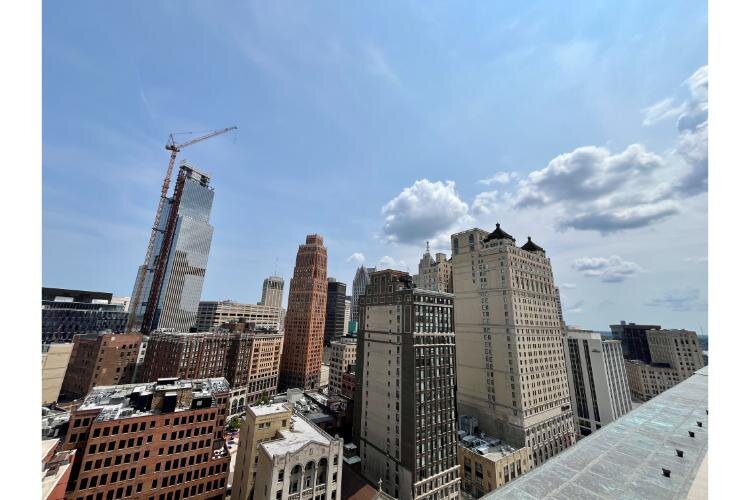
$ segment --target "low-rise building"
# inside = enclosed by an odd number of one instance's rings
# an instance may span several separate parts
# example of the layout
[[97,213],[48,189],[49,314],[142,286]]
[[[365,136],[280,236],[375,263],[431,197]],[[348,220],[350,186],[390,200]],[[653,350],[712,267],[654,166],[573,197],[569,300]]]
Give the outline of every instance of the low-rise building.
[[480,432],[478,426],[478,418],[466,415],[462,415],[459,420],[461,429],[459,433],[458,459],[462,469],[461,486],[462,491],[476,498],[503,486],[524,474],[533,467],[532,450],[528,447],[517,448],[503,442],[499,439]]
[[68,366],[72,351],[73,343],[52,343],[50,344],[42,344],[42,405],[50,404],[56,402],[58,399],[66,371]]
[[71,342],[75,334],[94,333],[107,330],[118,333],[125,331],[128,317],[128,313],[124,304],[113,301],[112,293],[42,287],[42,343],[63,342]]
[[337,500],[341,498],[341,474],[343,447],[343,440],[331,437],[301,415],[293,413],[292,404],[284,402],[248,408],[247,420],[243,424],[233,483],[232,500],[311,498]]
[[64,500],[67,486],[76,452],[75,450],[65,451],[59,451],[60,443],[60,439],[51,439],[42,442],[42,476],[41,480],[42,492],[42,500]]
[[[254,323],[257,327],[281,331],[282,309],[274,305],[246,304],[228,300],[221,301],[200,301],[198,308],[196,330],[203,332],[212,330],[228,322],[241,322]],[[277,303],[277,298],[272,301]],[[280,285],[283,287],[283,280]],[[269,301],[270,296],[266,296]]]
[[625,360],[625,366],[628,380],[628,384],[633,398],[642,402],[647,401],[680,382],[679,376],[675,370],[668,366],[663,366],[651,365],[639,360]]
[[138,356],[142,337],[141,333],[115,334],[108,332],[102,332],[79,335],[75,335],[69,362],[60,391],[61,397],[67,400],[77,399],[86,395],[96,386],[107,386],[131,382]]
[[68,498],[173,498],[224,499],[230,456],[223,438],[230,384],[223,378],[184,380],[169,378],[146,384],[133,384],[97,387],[88,394],[80,407],[72,412],[64,449],[77,451],[68,489]]
[[355,398],[356,388],[356,374],[353,370],[343,374],[342,377],[341,391],[341,395],[353,400]]

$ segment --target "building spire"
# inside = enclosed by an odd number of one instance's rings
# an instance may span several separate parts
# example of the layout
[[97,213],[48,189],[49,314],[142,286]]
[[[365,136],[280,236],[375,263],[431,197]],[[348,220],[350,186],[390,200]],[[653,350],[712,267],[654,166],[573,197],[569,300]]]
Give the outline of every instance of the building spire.
[[426,241],[426,253],[429,253],[430,252],[429,245],[429,241]]

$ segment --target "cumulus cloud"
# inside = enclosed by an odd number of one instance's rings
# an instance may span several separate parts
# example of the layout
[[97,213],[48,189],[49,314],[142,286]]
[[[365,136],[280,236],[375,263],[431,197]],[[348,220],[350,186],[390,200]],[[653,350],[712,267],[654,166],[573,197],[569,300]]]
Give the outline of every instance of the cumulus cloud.
[[667,292],[662,296],[650,299],[645,305],[652,307],[666,308],[671,310],[680,312],[697,310],[698,311],[707,310],[707,302],[701,299],[700,290],[693,288],[683,288],[685,289],[672,290]]
[[406,264],[404,260],[400,260],[396,261],[393,257],[386,255],[379,260],[378,265],[379,269],[388,269],[403,270],[406,268]]
[[482,192],[477,195],[474,200],[471,207],[472,212],[478,215],[486,215],[497,211],[499,207],[497,197],[499,192],[495,191],[490,191],[488,192]]
[[685,103],[675,104],[675,98],[666,98],[653,105],[642,110],[644,115],[643,124],[645,126],[649,126],[670,118],[673,118],[679,116],[684,113],[687,107]]
[[440,181],[432,182],[426,179],[416,181],[412,186],[406,188],[382,207],[382,213],[385,217],[383,233],[387,241],[398,243],[415,243],[433,239],[442,240],[452,227],[464,225],[472,221],[468,204],[461,200],[455,188],[455,181]]
[[574,260],[572,264],[572,268],[584,274],[584,276],[598,278],[601,282],[608,283],[615,283],[624,281],[624,279],[643,271],[636,263],[624,260],[618,256],[614,255],[608,258],[598,257],[585,257]]
[[365,257],[363,253],[359,252],[355,252],[346,259],[346,262],[350,262],[353,261],[359,264],[361,264],[365,261]]
[[507,184],[518,177],[518,174],[515,172],[507,172],[499,171],[492,176],[488,178],[478,181],[479,183],[484,185],[501,184]]
[[532,172],[519,182],[518,190],[511,198],[514,208],[522,208],[551,206],[557,209],[559,214],[556,224],[558,229],[596,230],[603,234],[646,226],[665,219],[677,213],[678,207],[664,196],[663,187],[657,180],[656,174],[664,168],[665,162],[659,155],[649,152],[641,144],[632,144],[620,153],[612,153],[607,148],[594,146],[580,147],[569,153],[564,153],[551,160],[545,168]]

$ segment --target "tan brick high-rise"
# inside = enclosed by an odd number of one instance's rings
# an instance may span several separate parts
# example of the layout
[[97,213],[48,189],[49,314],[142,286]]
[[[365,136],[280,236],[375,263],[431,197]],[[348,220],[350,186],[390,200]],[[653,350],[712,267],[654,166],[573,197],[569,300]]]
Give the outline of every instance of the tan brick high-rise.
[[456,347],[458,374],[457,393],[459,414],[477,415],[481,429],[517,447],[528,446],[532,451],[534,465],[539,465],[573,444],[576,440],[563,345],[562,328],[551,263],[544,250],[530,240],[518,248],[513,237],[501,229],[499,223],[491,233],[476,228],[452,235],[452,251]]
[[318,388],[320,381],[320,367],[322,359],[325,317],[327,298],[327,252],[321,235],[307,235],[305,244],[299,246],[294,273],[290,283],[288,306],[285,321],[285,332],[279,384],[280,389],[296,387],[307,389]]

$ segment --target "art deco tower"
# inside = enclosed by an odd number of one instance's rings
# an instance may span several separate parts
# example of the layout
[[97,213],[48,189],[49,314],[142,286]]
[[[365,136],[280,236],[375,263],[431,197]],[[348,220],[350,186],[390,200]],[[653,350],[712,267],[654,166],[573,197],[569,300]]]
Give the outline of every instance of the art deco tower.
[[563,346],[562,328],[551,263],[544,250],[530,239],[520,247],[516,246],[515,239],[497,225],[494,231],[488,232],[476,228],[452,235],[452,248],[456,349],[458,372],[458,413],[476,416],[483,430],[516,446],[527,446],[532,449],[534,465],[539,465],[573,444],[576,439]]
[[307,235],[305,244],[299,246],[293,277],[290,282],[288,306],[285,321],[285,337],[280,372],[279,389],[295,388],[312,389],[319,387],[320,369],[322,358],[327,296],[327,251],[321,235]]

